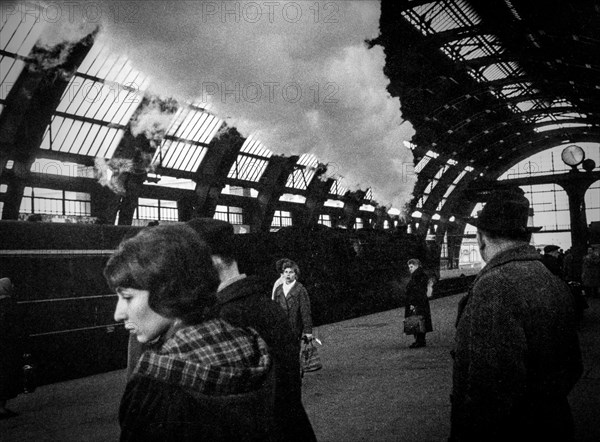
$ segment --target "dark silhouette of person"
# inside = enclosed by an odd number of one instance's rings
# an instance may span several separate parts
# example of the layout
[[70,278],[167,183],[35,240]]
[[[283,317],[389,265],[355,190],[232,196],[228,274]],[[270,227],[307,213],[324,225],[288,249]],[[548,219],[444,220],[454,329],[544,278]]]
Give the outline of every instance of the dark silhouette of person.
[[581,376],[583,370],[573,302],[567,285],[548,270],[541,261],[539,253],[529,244],[532,231],[540,229],[527,226],[529,203],[520,187],[493,192],[476,220],[468,221],[477,227],[476,237],[481,255],[486,264],[477,276],[470,291],[459,303],[455,341],[451,401],[451,427],[450,442],[547,441],[574,441],[574,425],[567,396]]

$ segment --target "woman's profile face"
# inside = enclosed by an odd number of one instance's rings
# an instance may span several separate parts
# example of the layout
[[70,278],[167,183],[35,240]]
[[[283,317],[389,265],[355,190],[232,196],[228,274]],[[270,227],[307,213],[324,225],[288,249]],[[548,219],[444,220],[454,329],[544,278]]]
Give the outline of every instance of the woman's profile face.
[[283,273],[286,282],[290,283],[296,280],[296,273],[294,269],[292,268],[285,268]]
[[135,334],[138,341],[142,343],[152,342],[166,332],[173,323],[173,319],[167,318],[160,315],[150,308],[148,303],[149,295],[149,291],[131,288],[117,288],[118,299],[114,315],[115,322],[123,321],[127,330],[132,334]]

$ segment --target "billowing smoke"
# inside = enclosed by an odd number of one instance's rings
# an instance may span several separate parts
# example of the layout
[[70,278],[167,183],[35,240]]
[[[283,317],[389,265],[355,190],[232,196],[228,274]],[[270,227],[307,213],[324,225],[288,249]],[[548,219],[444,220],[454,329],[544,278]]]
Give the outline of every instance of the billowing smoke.
[[156,96],[148,96],[144,101],[132,119],[130,125],[131,130],[133,137],[142,134],[148,139],[153,150],[158,147],[173,120],[178,105],[175,100],[162,99]]
[[[79,14],[75,14],[73,8],[75,2],[70,3],[35,1],[18,2],[8,1],[0,4],[0,12],[2,23],[21,24],[17,33],[11,36],[9,32],[2,36],[12,41],[11,49],[16,49],[15,42],[26,42],[35,36],[35,50],[28,55],[34,61],[28,64],[29,69],[36,70],[47,70],[56,69],[57,73],[68,79],[74,72],[62,68],[75,45],[88,36],[97,32],[101,25],[100,21],[93,22],[86,19]],[[6,27],[12,29],[10,25]]]
[[128,177],[133,168],[133,161],[125,159],[113,159],[107,160],[103,158],[96,158],[95,161],[94,168],[96,176],[100,184],[107,187],[117,194],[122,196],[126,194]]
[[380,4],[376,0],[316,2],[168,1],[141,2],[135,1],[93,2],[100,9],[102,29],[97,40],[109,46],[113,52],[128,55],[134,67],[151,76],[150,92],[191,102],[209,102],[214,112],[245,136],[255,133],[265,146],[279,154],[311,153],[328,166],[327,176],[343,177],[343,183],[351,189],[371,187],[379,204],[403,208],[413,190],[415,177],[412,171],[412,154],[401,142],[412,138],[412,125],[402,119],[399,99],[390,96],[386,89],[389,81],[383,74],[385,56],[381,47],[368,48],[365,42],[379,35]]

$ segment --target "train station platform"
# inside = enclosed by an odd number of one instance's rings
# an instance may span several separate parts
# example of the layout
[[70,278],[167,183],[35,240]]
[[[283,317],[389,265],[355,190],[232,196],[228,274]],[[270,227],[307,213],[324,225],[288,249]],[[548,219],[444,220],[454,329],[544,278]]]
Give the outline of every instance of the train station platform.
[[[432,442],[445,441],[449,431],[449,395],[451,387],[451,359],[449,353],[452,345],[457,302],[462,294],[432,300],[431,305],[435,331],[429,334],[427,348],[408,349],[412,337],[404,336],[401,329],[403,309],[397,309],[318,327],[315,332],[323,344],[319,349],[324,369],[306,374],[303,381],[304,403],[320,442],[342,442],[365,441]],[[9,402],[9,407],[20,415],[0,422],[0,442],[102,442],[118,440],[117,408],[125,383],[125,371],[120,370],[76,380],[43,386],[31,394],[20,396]],[[575,418],[578,442],[600,442],[600,299],[592,299],[579,328],[585,367],[585,373],[569,397]]]

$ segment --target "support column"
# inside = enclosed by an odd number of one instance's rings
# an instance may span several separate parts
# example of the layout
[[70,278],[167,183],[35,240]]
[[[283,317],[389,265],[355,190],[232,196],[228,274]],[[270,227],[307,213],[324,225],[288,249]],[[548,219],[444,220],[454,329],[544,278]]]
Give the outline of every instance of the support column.
[[285,191],[285,186],[288,176],[293,172],[299,156],[284,157],[282,156],[272,156],[266,169],[260,181],[262,186],[258,196],[255,208],[252,212],[251,227],[251,232],[268,232],[272,223],[274,212],[281,196]]
[[306,202],[304,206],[304,214],[302,222],[304,226],[309,226],[317,224],[321,212],[330,190],[335,180],[331,178],[322,181],[318,176],[315,176],[307,189],[307,195]]
[[354,225],[361,205],[366,194],[366,191],[361,190],[353,191],[348,191],[345,195],[343,200],[345,204],[344,207],[344,222],[347,229],[354,229]]
[[585,194],[587,190],[595,180],[594,178],[586,179],[580,179],[586,175],[577,171],[572,171],[571,173],[578,176],[571,181],[558,183],[566,192],[568,196],[571,228],[571,241],[572,245],[571,249],[573,258],[573,269],[574,275],[581,275],[583,257],[584,257],[587,251],[588,239],[589,235],[585,210]]

